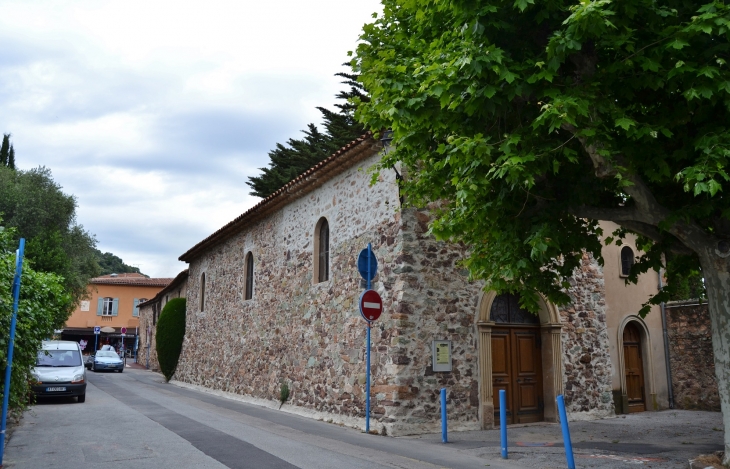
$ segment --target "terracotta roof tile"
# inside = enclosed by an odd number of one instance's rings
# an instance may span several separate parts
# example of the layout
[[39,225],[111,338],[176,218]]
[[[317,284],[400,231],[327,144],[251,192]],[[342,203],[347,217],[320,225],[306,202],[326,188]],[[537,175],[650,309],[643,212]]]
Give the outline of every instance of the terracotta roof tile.
[[119,276],[113,277],[109,275],[93,278],[88,282],[91,284],[118,285],[143,286],[147,286],[164,287],[168,285],[172,282],[173,278],[149,278],[142,275],[136,276],[122,276],[125,274],[119,274]]

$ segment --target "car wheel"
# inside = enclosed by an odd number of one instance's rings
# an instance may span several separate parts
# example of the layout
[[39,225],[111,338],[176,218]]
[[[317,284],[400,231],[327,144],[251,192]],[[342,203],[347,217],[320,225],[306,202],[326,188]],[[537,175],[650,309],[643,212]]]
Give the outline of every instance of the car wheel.
[[91,368],[92,372],[93,370],[96,374],[97,370],[95,364],[92,364]]
[[83,394],[78,396],[78,403],[84,403],[85,401],[85,394]]
[[121,373],[125,370],[122,368],[118,371]]

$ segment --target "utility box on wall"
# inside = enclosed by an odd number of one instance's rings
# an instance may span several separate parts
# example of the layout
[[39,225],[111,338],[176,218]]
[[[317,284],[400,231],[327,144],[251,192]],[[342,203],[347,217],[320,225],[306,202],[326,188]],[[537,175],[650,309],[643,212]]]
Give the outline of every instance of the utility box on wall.
[[452,372],[452,345],[450,340],[434,340],[432,343],[432,368],[434,372]]

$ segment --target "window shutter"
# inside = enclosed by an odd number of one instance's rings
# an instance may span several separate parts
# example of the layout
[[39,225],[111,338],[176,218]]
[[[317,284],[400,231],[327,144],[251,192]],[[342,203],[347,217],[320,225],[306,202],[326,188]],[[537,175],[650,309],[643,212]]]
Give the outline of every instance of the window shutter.
[[139,310],[138,306],[139,302],[139,299],[135,298],[134,301],[133,313],[133,317],[138,317],[139,315]]
[[101,316],[102,315],[103,307],[103,298],[99,297],[101,298],[98,298],[97,309],[97,316]]
[[113,300],[112,309],[112,316],[118,316],[118,304],[119,300],[118,298],[114,298]]

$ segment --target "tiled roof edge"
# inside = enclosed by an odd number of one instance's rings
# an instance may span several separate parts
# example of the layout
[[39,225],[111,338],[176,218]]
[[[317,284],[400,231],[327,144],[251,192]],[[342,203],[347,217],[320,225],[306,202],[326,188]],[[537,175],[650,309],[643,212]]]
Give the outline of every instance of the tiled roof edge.
[[146,306],[146,305],[154,303],[160,300],[164,294],[172,290],[180,284],[182,283],[182,281],[188,277],[189,271],[187,268],[178,274],[168,285],[159,292],[152,298],[144,302],[138,304],[138,307]]
[[280,206],[296,199],[327,181],[329,176],[338,169],[343,170],[358,162],[363,158],[357,158],[368,150],[372,150],[374,155],[380,148],[380,143],[372,138],[372,133],[368,132],[339,150],[329,157],[312,167],[254,206],[197,244],[180,256],[179,260],[188,263],[212,247],[224,241],[238,232],[241,226],[274,211]]
[[89,280],[89,284],[100,285],[113,285],[136,286],[166,286],[174,279],[170,278],[150,278],[146,279],[128,278],[97,278]]

